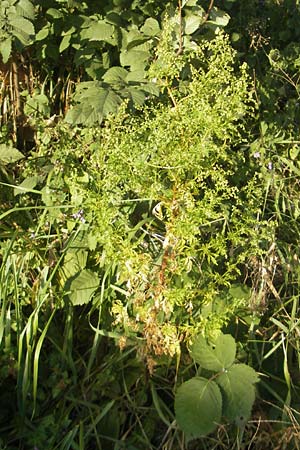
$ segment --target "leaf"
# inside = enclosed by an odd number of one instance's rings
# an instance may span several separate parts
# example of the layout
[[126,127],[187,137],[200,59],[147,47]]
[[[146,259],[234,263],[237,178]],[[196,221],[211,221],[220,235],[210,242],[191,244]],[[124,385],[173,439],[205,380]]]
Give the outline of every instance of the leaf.
[[98,82],[87,82],[79,84],[74,99],[78,104],[74,106],[72,110],[68,111],[65,119],[68,123],[75,124],[80,124],[91,125],[97,122],[101,123],[104,118],[110,113],[116,112],[122,102],[122,98],[110,87],[104,87]]
[[91,41],[100,41],[111,42],[114,30],[114,26],[102,20],[99,21],[93,21],[91,25],[87,28],[82,30],[81,35],[83,39],[88,39]]
[[243,300],[244,299],[246,300],[250,298],[251,294],[251,291],[249,287],[243,284],[233,284],[230,288],[228,292],[229,292],[230,296],[234,298],[235,299]]
[[2,56],[2,59],[4,64],[7,63],[8,60],[10,56],[12,47],[12,42],[10,37],[0,43],[0,52]]
[[187,16],[184,20],[184,33],[189,35],[194,33],[199,27],[201,23],[202,18],[198,15],[190,15],[192,16]]
[[132,107],[132,105],[136,105],[140,106],[143,105],[144,101],[145,101],[146,95],[142,90],[135,86],[130,87],[130,86],[123,90],[124,95],[130,100],[131,104]]
[[113,82],[111,83],[118,82],[124,82],[128,74],[128,71],[122,67],[114,66],[107,70],[103,77],[102,77],[104,81],[108,83]]
[[141,28],[140,31],[148,36],[155,36],[160,33],[160,28],[159,24],[157,20],[153,18],[147,18],[144,24]]
[[193,358],[202,368],[213,371],[218,372],[223,370],[229,367],[233,364],[235,358],[236,350],[236,346],[234,338],[230,335],[221,334],[217,339],[214,345],[208,343],[202,336],[198,336],[191,347],[190,353]]
[[222,398],[220,390],[217,384],[213,381],[200,377],[194,377],[181,385],[178,390],[175,396],[175,413],[178,426],[186,433],[188,438],[197,438],[207,434],[213,431],[221,420],[222,408]]
[[35,32],[33,24],[28,20],[20,16],[16,16],[10,19],[10,25],[14,27],[15,29],[20,30],[24,35],[24,33],[30,36],[35,34]]
[[99,285],[99,279],[98,274],[90,270],[84,269],[70,282],[70,286],[69,291],[70,289],[69,297],[71,301],[74,306],[78,305],[82,305],[88,303],[94,293],[97,289]]
[[14,196],[15,196],[29,192],[30,192],[33,190],[40,180],[40,177],[36,176],[31,176],[33,177],[28,177],[23,180],[21,184],[14,188]]
[[145,66],[150,56],[150,52],[134,48],[128,51],[126,50],[120,53],[120,62],[123,67],[127,66],[131,66],[131,70],[136,70],[143,69]]
[[49,8],[46,12],[46,16],[47,15],[54,19],[59,19],[64,17],[64,14],[60,11],[57,9],[53,8]]
[[70,46],[70,42],[72,38],[72,34],[71,34],[64,35],[59,47],[59,52],[61,53],[65,50]]
[[4,165],[12,163],[24,158],[24,156],[20,151],[15,148],[5,144],[0,144],[0,163],[4,164]]
[[216,381],[224,393],[224,405],[223,412],[229,420],[237,422],[238,424],[243,423],[250,418],[252,408],[255,398],[255,389],[254,384],[259,381],[259,379],[254,369],[244,364],[234,364],[231,368],[227,370],[216,379]]
[[217,25],[220,26],[224,27],[229,23],[230,17],[227,13],[215,7],[214,6],[210,12],[210,18],[209,22]]
[[16,6],[16,10],[18,14],[29,19],[34,20],[35,16],[35,12],[34,5],[28,0],[19,0]]
[[50,30],[48,26],[46,26],[40,30],[35,37],[36,42],[37,41],[40,41],[46,39],[49,34]]

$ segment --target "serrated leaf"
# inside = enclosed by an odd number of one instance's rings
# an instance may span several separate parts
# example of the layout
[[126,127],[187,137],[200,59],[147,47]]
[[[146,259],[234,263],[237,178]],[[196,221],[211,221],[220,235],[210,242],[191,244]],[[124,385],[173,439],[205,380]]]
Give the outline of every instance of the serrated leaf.
[[0,163],[4,164],[4,165],[8,164],[13,163],[23,158],[24,158],[24,156],[20,151],[15,148],[5,144],[0,144]]
[[202,18],[200,16],[196,15],[191,15],[184,18],[184,33],[189,35],[194,33],[199,27],[201,23]]
[[20,30],[14,29],[13,35],[14,33],[14,37],[15,41],[17,38],[22,45],[26,46],[30,44],[32,42],[29,35],[25,33],[24,33]]
[[33,192],[32,191],[38,183],[40,179],[38,176],[31,176],[33,177],[28,177],[23,180],[21,184],[14,188],[14,196],[15,196],[29,192]]
[[235,358],[236,350],[236,346],[234,338],[230,335],[221,334],[217,339],[213,345],[208,343],[201,335],[196,338],[192,346],[190,351],[191,355],[196,362],[203,368],[209,370],[217,372],[221,371],[229,367],[233,364]]
[[224,404],[223,413],[230,421],[234,421],[238,424],[244,423],[246,421],[250,418],[252,408],[255,398],[255,389],[254,384],[259,381],[257,374],[252,368],[244,364],[234,364],[231,368],[227,370],[216,379],[216,381],[224,393]]
[[65,283],[69,279],[73,277],[84,269],[85,269],[88,255],[88,251],[82,248],[79,248],[75,250],[68,249],[64,258],[64,262],[60,270],[60,276]]
[[125,91],[126,95],[127,93],[126,97],[130,98],[131,102],[135,105],[139,105],[140,106],[144,103],[146,95],[145,94],[142,90],[137,87],[128,87]]
[[102,20],[98,21],[93,21],[92,23],[89,27],[82,30],[81,35],[83,39],[88,39],[91,41],[100,41],[111,42],[112,37],[113,35],[114,29],[113,25],[110,24]]
[[100,125],[104,118],[100,111],[97,111],[93,108],[87,105],[81,103],[76,105],[72,109],[68,111],[65,117],[65,121],[70,124],[75,125],[79,124],[83,124],[87,126],[91,126],[98,122]]
[[[122,98],[115,92],[109,88],[98,87],[99,83],[96,85],[91,82],[90,87],[85,90],[81,90],[79,85],[78,95],[75,95],[75,99],[81,103],[74,106],[72,110],[68,111],[65,119],[68,123],[75,124],[84,124],[88,126],[97,122],[101,123],[104,118],[110,113],[116,112],[122,102]],[[82,83],[82,85],[87,84],[88,83]]]
[[120,53],[120,62],[123,67],[130,66],[132,71],[133,70],[142,70],[145,66],[150,56],[150,53],[146,51],[140,50],[134,48],[128,51],[126,50]]
[[160,33],[160,28],[159,24],[157,20],[153,18],[147,18],[144,24],[141,28],[140,31],[144,33],[145,35],[150,36],[150,37],[155,36]]
[[10,20],[10,25],[14,27],[15,29],[19,30],[23,33],[27,34],[29,36],[34,35],[35,33],[34,27],[32,23],[28,20],[20,16],[16,16]]
[[74,306],[78,305],[82,305],[88,303],[91,299],[92,296],[97,289],[99,285],[99,279],[98,274],[90,270],[83,269],[70,283],[69,294],[70,300]]
[[7,63],[8,60],[10,56],[12,47],[12,42],[11,38],[8,38],[6,39],[0,43],[0,52],[2,56],[2,59],[4,64]]
[[125,80],[128,74],[128,71],[121,67],[115,66],[110,68],[109,68],[103,76],[103,80],[108,83],[113,82],[111,83],[117,82],[121,82]]
[[218,386],[214,381],[199,377],[194,377],[181,385],[178,390],[175,396],[175,410],[176,420],[179,426],[186,434],[188,438],[197,438],[208,434],[214,430],[221,420],[222,408],[222,398],[220,390]]
[[23,16],[29,19],[34,20],[35,15],[35,11],[34,6],[29,0],[19,0],[16,6],[16,10],[18,13],[18,14]]

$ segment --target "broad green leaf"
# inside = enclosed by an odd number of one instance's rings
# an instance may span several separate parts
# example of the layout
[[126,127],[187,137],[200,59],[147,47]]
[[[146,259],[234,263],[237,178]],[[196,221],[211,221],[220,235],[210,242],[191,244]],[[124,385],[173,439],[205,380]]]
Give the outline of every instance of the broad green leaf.
[[222,398],[220,390],[217,384],[213,381],[200,377],[194,377],[181,385],[178,390],[175,396],[175,410],[176,420],[179,426],[186,434],[188,438],[197,438],[206,435],[214,430],[221,420],[222,410]]
[[24,179],[21,184],[14,188],[14,196],[15,196],[29,192],[31,192],[35,187],[38,183],[40,179],[40,177],[36,176],[32,176]]
[[75,124],[84,124],[88,126],[97,122],[101,123],[104,118],[110,113],[116,112],[122,102],[122,98],[115,91],[110,88],[103,88],[99,82],[86,82],[80,84],[74,98],[79,103],[72,108],[67,114],[65,119],[68,123]]
[[189,15],[191,16],[187,16],[184,20],[184,33],[190,35],[188,34],[193,34],[199,27],[201,23],[202,18],[198,15]]
[[235,358],[236,350],[236,346],[234,338],[230,335],[221,334],[217,339],[214,344],[208,344],[206,340],[200,335],[196,338],[192,346],[190,351],[191,355],[196,362],[203,368],[209,370],[217,372],[221,371],[229,367],[233,364]]
[[88,252],[85,248],[79,248],[76,250],[68,249],[64,258],[64,262],[60,270],[60,276],[65,283],[66,281],[80,272],[86,267]]
[[128,72],[126,79],[127,82],[131,82],[129,81],[136,82],[141,82],[145,81],[145,78],[146,74],[145,70],[136,70]]
[[12,41],[10,37],[0,43],[0,52],[2,56],[2,59],[4,64],[7,63],[8,60],[10,56],[12,47]]
[[16,10],[18,14],[31,20],[34,20],[35,15],[35,11],[34,6],[29,0],[19,0],[16,6]]
[[227,13],[215,7],[213,7],[210,13],[210,18],[209,22],[219,26],[224,27],[229,23],[230,17]]
[[61,53],[65,50],[70,46],[70,42],[72,37],[72,34],[68,34],[64,36],[63,37],[59,47],[59,52]]
[[224,404],[223,413],[230,421],[234,421],[238,424],[243,423],[249,419],[255,398],[255,389],[254,384],[259,381],[259,379],[254,369],[244,364],[235,364],[216,379],[216,381],[224,393]]
[[108,83],[113,82],[111,83],[118,82],[124,82],[128,74],[128,71],[122,67],[114,66],[107,70],[103,77],[102,77],[104,81]]
[[53,8],[49,8],[46,12],[46,16],[47,15],[54,19],[59,19],[64,17],[64,14],[60,11],[57,9]]
[[138,50],[137,48],[134,48],[128,51],[127,50],[123,51],[120,55],[120,62],[123,67],[130,66],[132,70],[136,70],[143,69],[145,66],[150,56],[150,53],[146,51],[142,50]]
[[23,33],[24,33],[30,36],[35,34],[35,32],[33,24],[28,20],[20,16],[16,16],[10,20],[10,25],[14,27],[15,29],[19,30]]
[[140,30],[142,32],[148,36],[155,36],[160,33],[160,28],[159,24],[157,20],[153,18],[148,18],[143,25]]
[[40,41],[46,39],[49,34],[50,28],[47,26],[46,26],[40,30],[35,37],[36,42],[37,41]]
[[113,35],[114,29],[113,25],[110,24],[104,21],[93,21],[91,25],[87,28],[83,30],[82,31],[81,35],[83,39],[88,39],[91,41],[100,41],[111,42],[112,37]]
[[92,296],[97,289],[99,285],[99,279],[98,274],[90,270],[83,269],[70,283],[69,297],[73,305],[81,305],[85,304],[89,302]]
[[127,97],[131,100],[134,105],[138,105],[140,106],[144,103],[146,95],[144,92],[137,87],[128,87],[125,91]]
[[4,165],[12,163],[24,158],[24,156],[20,151],[15,148],[5,144],[0,144],[0,163],[4,164]]
[[15,29],[14,30],[13,35],[14,33],[14,38],[15,40],[19,40],[22,45],[25,46],[29,45],[32,41],[29,35],[25,33],[24,34],[21,30]]
[[96,123],[101,123],[104,118],[100,111],[98,111],[91,107],[87,104],[80,103],[75,105],[72,109],[68,111],[65,117],[65,121],[73,125],[79,124],[83,124],[87,126],[90,126]]
[[49,101],[46,95],[42,94],[35,94],[31,97],[29,96],[26,101],[25,105],[24,110],[26,114],[31,115],[34,113],[39,113],[47,117],[50,113],[50,108]]

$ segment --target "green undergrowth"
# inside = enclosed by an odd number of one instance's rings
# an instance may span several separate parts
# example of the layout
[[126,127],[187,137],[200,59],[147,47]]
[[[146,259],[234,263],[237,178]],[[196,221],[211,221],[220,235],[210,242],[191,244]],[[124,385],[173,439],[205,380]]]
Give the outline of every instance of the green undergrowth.
[[[151,103],[129,115],[125,104],[99,128],[71,128],[62,120],[52,128],[41,124],[37,134],[37,146],[26,158],[17,150],[4,144],[0,145],[1,195],[0,287],[1,403],[0,433],[2,449],[144,449],[247,448],[259,427],[255,418],[262,409],[267,409],[266,422],[274,420],[277,424],[269,435],[271,444],[287,437],[284,430],[290,430],[290,443],[296,442],[298,430],[298,368],[299,207],[297,189],[299,181],[298,144],[290,135],[278,135],[265,121],[256,129],[257,110],[254,87],[245,64],[240,66],[226,36],[221,33],[184,54],[176,56],[168,41],[173,28],[167,25],[148,73],[161,90],[161,101]],[[194,405],[190,390],[201,393],[208,382],[216,404],[211,420],[197,429],[191,421]],[[238,401],[245,394],[239,376],[245,377],[248,390],[244,405]],[[221,351],[225,341],[230,355]],[[253,407],[253,421],[248,422]]]

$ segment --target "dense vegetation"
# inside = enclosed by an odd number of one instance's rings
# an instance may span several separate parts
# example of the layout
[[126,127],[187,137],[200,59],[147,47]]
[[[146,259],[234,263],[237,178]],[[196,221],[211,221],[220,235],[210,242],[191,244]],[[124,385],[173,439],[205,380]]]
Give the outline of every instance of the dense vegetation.
[[300,359],[299,336],[300,145],[299,136],[300,1],[296,0],[237,1],[171,0],[116,0],[79,2],[75,0],[2,0],[0,7],[0,78],[1,84],[0,189],[0,449],[77,450],[107,450],[282,449],[299,449]]

